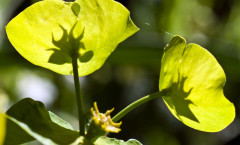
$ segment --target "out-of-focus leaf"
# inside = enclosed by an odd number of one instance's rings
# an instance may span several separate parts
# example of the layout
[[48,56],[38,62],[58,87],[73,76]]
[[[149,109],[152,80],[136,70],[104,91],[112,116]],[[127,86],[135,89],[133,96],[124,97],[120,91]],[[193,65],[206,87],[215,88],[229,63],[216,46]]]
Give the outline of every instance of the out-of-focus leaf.
[[162,63],[160,75],[159,89],[166,92],[166,95],[162,98],[174,116],[185,124],[195,129],[208,132],[215,132],[219,131],[223,129],[231,123],[235,117],[235,109],[233,104],[226,99],[223,93],[223,88],[226,81],[226,78],[223,70],[216,60],[207,50],[196,44],[190,44],[186,45],[186,41],[180,36],[175,36],[168,45],[164,48],[164,54],[162,59]]
[[1,112],[0,110],[0,145],[2,145],[4,141],[5,133],[6,123],[6,118],[5,117]]
[[77,0],[74,2],[65,2],[61,0],[45,0],[36,3],[29,7],[9,22],[6,28],[7,34],[9,39],[12,44],[21,55],[34,64],[40,66],[44,67],[61,74],[67,75],[72,74],[72,66],[71,62],[73,57],[78,57],[78,62],[79,76],[84,76],[89,74],[100,68],[119,43],[139,30],[138,29],[129,17],[129,11],[121,4],[113,0]]
[[0,145],[1,145],[3,144],[5,139],[4,140],[6,133],[6,117],[2,112],[3,107],[4,109],[5,103],[6,105],[8,100],[7,96],[4,91],[0,88]]
[[131,139],[126,142],[125,142],[122,140],[115,139],[113,138],[104,137],[100,137],[93,143],[96,145],[142,145],[140,142],[134,139]]
[[41,143],[45,145],[66,144],[70,144],[74,142],[79,136],[78,132],[70,129],[73,128],[67,123],[52,113],[49,113],[41,102],[33,100],[29,98],[27,98],[20,101],[11,107],[7,112],[8,117],[7,126],[7,132],[5,142],[6,145],[19,144],[26,142],[31,141],[35,139]]

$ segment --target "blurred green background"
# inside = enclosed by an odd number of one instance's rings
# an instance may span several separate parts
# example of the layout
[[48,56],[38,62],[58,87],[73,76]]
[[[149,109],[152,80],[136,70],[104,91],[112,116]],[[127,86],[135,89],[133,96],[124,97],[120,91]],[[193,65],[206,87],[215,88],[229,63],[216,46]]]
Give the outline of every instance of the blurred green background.
[[[111,137],[127,140],[134,137],[145,145],[240,145],[240,113],[239,115],[240,95],[240,0],[121,0],[117,0],[130,10],[132,19],[141,30],[131,37],[119,45],[101,69],[88,76],[80,78],[84,97],[85,107],[89,110],[95,100],[97,101],[100,111],[104,112],[108,109],[115,108],[114,115],[130,103],[144,96],[158,91],[158,84],[161,58],[164,46],[168,43],[173,35],[180,35],[187,39],[188,43],[197,43],[209,50],[216,58],[223,68],[226,74],[227,80],[224,90],[225,96],[236,105],[236,118],[232,124],[222,131],[217,133],[208,133],[197,131],[186,126],[176,119],[169,111],[161,99],[154,100],[143,105],[127,115],[122,120],[122,131],[118,134],[110,134]],[[18,54],[9,42],[6,36],[5,27],[10,20],[27,7],[39,0],[0,0],[0,96],[1,100],[0,105],[5,110],[22,98],[27,97],[42,101],[48,109],[70,122],[76,130],[78,128],[77,117],[77,110],[75,98],[73,80],[72,76],[63,76],[42,68],[33,65]],[[36,141],[28,144],[38,144]]]

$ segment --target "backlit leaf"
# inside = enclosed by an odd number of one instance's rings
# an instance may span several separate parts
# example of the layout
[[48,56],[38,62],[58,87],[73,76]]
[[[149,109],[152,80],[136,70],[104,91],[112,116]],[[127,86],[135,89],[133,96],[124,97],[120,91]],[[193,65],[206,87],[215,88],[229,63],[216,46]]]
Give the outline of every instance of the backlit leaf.
[[114,50],[118,44],[139,30],[133,23],[129,16],[129,11],[121,4],[113,0],[77,0],[74,2],[65,2],[61,0],[45,0],[36,3],[26,9],[13,19],[9,23],[6,27],[6,32],[11,43],[22,56],[34,64],[40,66],[44,67],[61,74],[67,75],[72,74],[72,57],[78,57],[79,76],[84,76],[89,74],[100,68],[104,63],[108,57]]
[[219,131],[223,129],[231,123],[235,117],[235,109],[233,104],[226,99],[223,93],[223,88],[225,84],[226,80],[225,74],[223,70],[216,60],[207,50],[200,46],[196,44],[190,44],[186,45],[186,41],[180,36],[175,36],[167,46],[165,47],[162,62],[160,77],[159,87],[160,91],[163,91],[167,94],[162,98],[174,116],[185,124],[195,129],[208,132],[215,132]]

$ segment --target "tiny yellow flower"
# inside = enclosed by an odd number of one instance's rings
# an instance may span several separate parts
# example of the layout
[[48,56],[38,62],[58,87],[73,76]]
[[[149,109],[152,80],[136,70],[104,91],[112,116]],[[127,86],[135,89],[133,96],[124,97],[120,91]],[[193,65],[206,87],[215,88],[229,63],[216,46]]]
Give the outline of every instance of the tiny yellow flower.
[[110,110],[107,110],[104,114],[99,112],[96,101],[94,104],[92,108],[91,109],[92,119],[88,130],[86,136],[86,138],[92,142],[94,142],[98,137],[106,135],[108,133],[119,133],[121,131],[120,127],[122,123],[123,122],[115,123],[113,122],[111,117],[110,115],[112,111],[113,113],[114,108]]
[[116,123],[113,122],[111,118],[110,113],[112,113],[114,109],[113,107],[111,110],[107,110],[105,114],[100,113],[98,109],[97,104],[98,103],[94,102],[94,107],[91,108],[91,110],[92,118],[96,125],[102,127],[100,128],[106,132],[117,133],[118,133],[122,130],[119,127],[121,126],[122,122]]

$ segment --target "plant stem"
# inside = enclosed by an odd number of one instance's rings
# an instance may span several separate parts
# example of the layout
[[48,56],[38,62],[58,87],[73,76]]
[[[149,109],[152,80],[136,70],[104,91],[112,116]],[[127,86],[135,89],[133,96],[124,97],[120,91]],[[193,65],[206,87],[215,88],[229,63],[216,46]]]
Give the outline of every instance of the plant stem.
[[84,136],[85,134],[85,124],[84,109],[82,96],[80,86],[80,82],[78,73],[78,69],[77,58],[74,58],[73,56],[72,61],[73,70],[74,82],[76,95],[77,101],[78,111],[79,125],[80,131],[80,135]]
[[163,96],[163,93],[161,92],[156,92],[158,93],[154,93],[141,98],[138,100],[132,103],[125,108],[112,118],[112,121],[115,122],[119,121],[119,120],[132,110],[141,105],[144,103],[145,103],[153,99],[158,98]]

